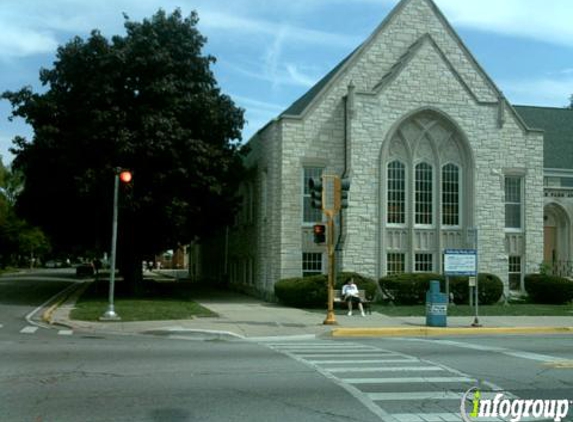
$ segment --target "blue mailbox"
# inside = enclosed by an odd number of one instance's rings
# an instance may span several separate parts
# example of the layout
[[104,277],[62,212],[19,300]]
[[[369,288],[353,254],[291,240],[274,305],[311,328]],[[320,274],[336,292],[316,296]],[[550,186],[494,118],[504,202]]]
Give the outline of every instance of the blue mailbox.
[[426,292],[426,325],[432,327],[447,327],[447,315],[448,299],[446,294],[440,292],[440,282],[436,280],[430,280],[430,290]]

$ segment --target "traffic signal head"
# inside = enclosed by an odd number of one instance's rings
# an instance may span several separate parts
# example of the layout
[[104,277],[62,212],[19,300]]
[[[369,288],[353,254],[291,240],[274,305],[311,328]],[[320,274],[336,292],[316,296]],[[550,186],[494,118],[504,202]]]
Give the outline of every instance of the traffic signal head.
[[326,239],[326,229],[325,225],[321,224],[315,224],[313,227],[314,243],[321,244],[321,243],[325,243]]
[[310,178],[308,184],[309,182],[309,187],[311,198],[311,207],[317,209],[323,209],[322,193],[323,187],[322,180],[319,178]]
[[341,195],[340,208],[344,209],[348,208],[348,195],[350,187],[350,180],[348,179],[341,179],[340,182],[341,191]]
[[127,170],[122,170],[119,174],[119,178],[121,182],[126,183],[126,184],[131,182],[132,180],[132,175],[131,171]]

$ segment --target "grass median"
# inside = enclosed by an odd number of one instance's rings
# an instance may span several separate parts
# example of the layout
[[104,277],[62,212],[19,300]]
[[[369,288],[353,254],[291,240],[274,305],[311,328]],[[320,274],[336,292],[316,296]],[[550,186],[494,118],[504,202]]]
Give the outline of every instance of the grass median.
[[[120,280],[115,283],[114,305],[115,310],[123,322],[136,321],[169,320],[192,319],[196,317],[211,317],[217,315],[193,300],[193,294],[198,287],[190,283],[178,281],[158,281],[145,279],[137,294],[128,294],[124,285]],[[109,280],[100,280],[90,284],[86,290],[80,297],[70,315],[72,320],[97,321],[108,308]]]

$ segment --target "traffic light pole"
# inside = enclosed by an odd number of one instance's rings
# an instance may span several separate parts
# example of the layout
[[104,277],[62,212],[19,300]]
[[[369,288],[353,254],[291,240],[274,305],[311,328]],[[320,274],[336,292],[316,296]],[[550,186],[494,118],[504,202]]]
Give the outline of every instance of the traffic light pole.
[[[333,325],[337,324],[334,311],[334,302],[335,268],[335,232],[334,217],[343,209],[347,208],[348,204],[348,190],[350,186],[350,181],[334,175],[322,175],[321,180],[313,179],[309,179],[309,188],[311,195],[311,207],[322,210],[327,218],[327,240],[328,270],[328,278],[327,295],[328,299],[327,308],[327,316],[323,323],[326,325]],[[315,241],[317,244],[317,228],[321,225],[317,224],[313,229],[315,237]]]
[[111,254],[110,271],[109,300],[108,309],[100,319],[101,320],[117,320],[121,319],[114,310],[114,298],[115,278],[116,256],[117,233],[118,217],[118,201],[119,179],[119,172],[116,172],[114,182],[113,214],[112,231]]
[[326,325],[336,325],[337,323],[334,312],[334,290],[335,268],[334,238],[334,219],[332,213],[327,213],[327,242],[328,264],[328,301],[327,316],[323,323]]

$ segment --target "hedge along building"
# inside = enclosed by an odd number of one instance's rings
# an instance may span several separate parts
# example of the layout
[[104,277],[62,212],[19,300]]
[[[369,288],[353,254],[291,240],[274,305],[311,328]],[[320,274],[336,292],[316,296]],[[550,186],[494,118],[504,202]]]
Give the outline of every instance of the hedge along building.
[[[307,179],[333,173],[351,179],[349,208],[343,212],[340,223],[339,268],[377,278],[393,272],[441,272],[444,249],[471,247],[468,234],[474,226],[479,232],[479,270],[499,275],[507,289],[522,287],[523,274],[537,271],[543,259],[544,221],[543,130],[529,128],[528,120],[538,123],[536,109],[522,108],[527,121],[508,102],[473,57],[432,0],[402,0],[371,36],[326,76],[250,140],[251,151],[246,161],[252,175],[242,189],[243,209],[225,237],[223,272],[228,273],[231,282],[247,287],[264,296],[272,296],[274,283],[280,279],[327,272],[325,247],[313,244],[312,225],[323,218],[320,212],[311,208]],[[556,229],[569,229],[571,209],[546,194],[547,221],[555,221]],[[569,243],[556,234],[556,242]]]

